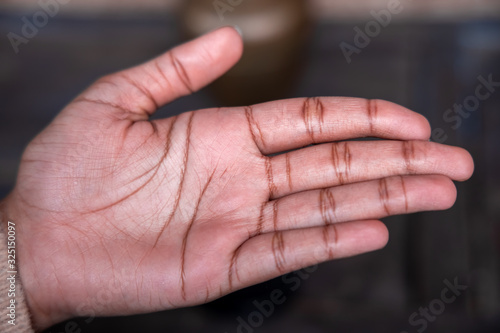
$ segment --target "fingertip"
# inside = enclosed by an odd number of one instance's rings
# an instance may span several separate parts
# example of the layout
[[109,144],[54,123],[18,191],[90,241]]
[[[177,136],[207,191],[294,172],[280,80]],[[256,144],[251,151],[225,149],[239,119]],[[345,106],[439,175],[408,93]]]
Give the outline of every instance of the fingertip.
[[466,150],[462,148],[457,148],[459,151],[459,155],[458,153],[459,158],[457,161],[456,166],[458,170],[457,171],[457,181],[465,181],[471,178],[474,172],[475,166],[475,164],[472,155]]
[[380,108],[390,111],[386,114],[393,119],[386,118],[389,121],[397,121],[397,124],[393,125],[400,129],[400,133],[405,135],[407,140],[418,140],[427,141],[431,138],[432,130],[429,121],[424,116],[401,105],[385,100],[376,100]]
[[346,254],[350,256],[382,249],[387,245],[389,238],[389,233],[385,224],[377,220],[368,220],[370,221],[349,222],[338,225],[338,228],[344,232],[343,239],[350,244],[345,247],[353,252]]
[[445,176],[438,176],[436,175],[431,178],[434,183],[432,194],[434,200],[432,200],[436,205],[435,210],[445,210],[449,209],[453,207],[456,201],[457,197],[457,189],[455,185],[451,179]]
[[237,26],[226,26],[216,30],[210,33],[215,35],[221,45],[220,46],[220,50],[222,50],[224,55],[229,58],[227,60],[233,63],[231,67],[239,61],[243,53],[244,47],[241,29]]
[[409,195],[409,200],[416,203],[415,211],[427,210],[428,211],[437,211],[450,209],[455,204],[457,196],[457,190],[455,185],[449,177],[441,175],[430,175],[426,176],[414,176],[406,178],[407,188],[411,188],[415,189]]
[[387,227],[382,221],[378,221],[374,220],[376,221],[370,221],[370,227],[372,230],[374,236],[373,236],[372,240],[373,250],[379,250],[384,248],[388,244],[389,238],[389,232]]
[[243,32],[241,28],[237,25],[233,25],[235,26],[232,26],[239,34],[242,39],[243,37]]
[[434,146],[443,149],[446,155],[441,155],[441,163],[446,162],[447,167],[443,170],[446,172],[436,172],[436,174],[442,173],[446,175],[453,180],[461,182],[465,181],[471,178],[474,172],[475,167],[473,158],[470,153],[466,150],[460,147],[451,146],[443,145],[437,143],[433,143]]
[[416,118],[419,123],[420,133],[418,133],[419,139],[423,141],[428,141],[431,139],[432,133],[432,128],[428,119],[421,114],[418,113],[410,110],[408,110],[414,113]]

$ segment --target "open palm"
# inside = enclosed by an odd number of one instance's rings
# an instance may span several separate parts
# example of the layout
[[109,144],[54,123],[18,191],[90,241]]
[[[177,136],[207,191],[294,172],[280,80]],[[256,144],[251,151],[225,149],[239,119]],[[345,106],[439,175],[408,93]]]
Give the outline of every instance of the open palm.
[[[241,39],[233,28],[223,28],[182,46],[144,65],[102,78],[70,104],[29,146],[24,154],[17,185],[7,201],[8,212],[19,224],[21,276],[35,321],[42,328],[69,317],[90,312],[105,315],[140,313],[198,304],[212,300],[236,290],[318,262],[355,255],[383,247],[387,241],[387,229],[378,219],[391,215],[448,208],[454,203],[456,194],[452,180],[464,180],[471,176],[473,165],[470,155],[464,150],[428,142],[430,131],[427,121],[419,115],[389,102],[342,98],[315,98],[280,101],[248,107],[200,110],[165,119],[150,121],[149,117],[160,106],[199,89],[229,69],[240,57],[242,49]],[[377,141],[345,141],[349,139],[371,136],[386,139]]]

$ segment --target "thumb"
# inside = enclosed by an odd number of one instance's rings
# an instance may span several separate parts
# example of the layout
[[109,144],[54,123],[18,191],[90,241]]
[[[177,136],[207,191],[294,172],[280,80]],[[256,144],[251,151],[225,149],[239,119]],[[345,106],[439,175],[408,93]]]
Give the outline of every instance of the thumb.
[[181,45],[158,57],[144,64],[101,78],[77,98],[74,102],[93,104],[91,108],[84,108],[90,112],[94,110],[103,110],[102,106],[107,106],[104,111],[114,118],[119,113],[121,119],[128,118],[133,120],[146,119],[162,106],[180,97],[191,94],[207,85],[222,75],[238,62],[243,52],[243,42],[238,32],[233,27],[225,27],[209,33],[187,43]]

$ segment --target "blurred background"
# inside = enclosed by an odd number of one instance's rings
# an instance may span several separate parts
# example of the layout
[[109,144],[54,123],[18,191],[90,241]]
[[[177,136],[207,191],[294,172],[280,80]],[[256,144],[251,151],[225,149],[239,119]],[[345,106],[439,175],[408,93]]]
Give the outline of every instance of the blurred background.
[[[315,96],[349,96],[387,99],[426,115],[435,129],[433,140],[467,148],[476,160],[475,176],[465,184],[458,184],[459,194],[456,206],[452,210],[385,219],[392,236],[385,250],[353,258],[323,264],[236,293],[207,305],[146,315],[116,318],[78,319],[53,327],[45,332],[240,332],[500,332],[500,85],[500,46],[500,0],[357,0],[193,0],[1,0],[0,5],[0,197],[4,197],[13,187],[23,147],[75,96],[100,76],[143,62],[186,40],[221,25],[238,24],[243,31],[246,47],[244,58],[229,74],[206,89],[164,107],[156,117],[165,117],[205,107],[240,105],[280,98]],[[274,289],[283,292],[287,301],[275,305],[272,315],[257,305],[270,300]],[[468,287],[456,289],[453,301],[443,298],[442,293],[451,283]]]

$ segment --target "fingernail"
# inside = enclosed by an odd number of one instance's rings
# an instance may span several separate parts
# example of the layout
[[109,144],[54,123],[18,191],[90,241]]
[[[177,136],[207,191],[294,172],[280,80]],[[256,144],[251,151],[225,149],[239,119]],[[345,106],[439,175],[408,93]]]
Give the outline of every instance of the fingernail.
[[239,34],[243,39],[243,32],[241,28],[237,25],[233,25],[233,27]]

